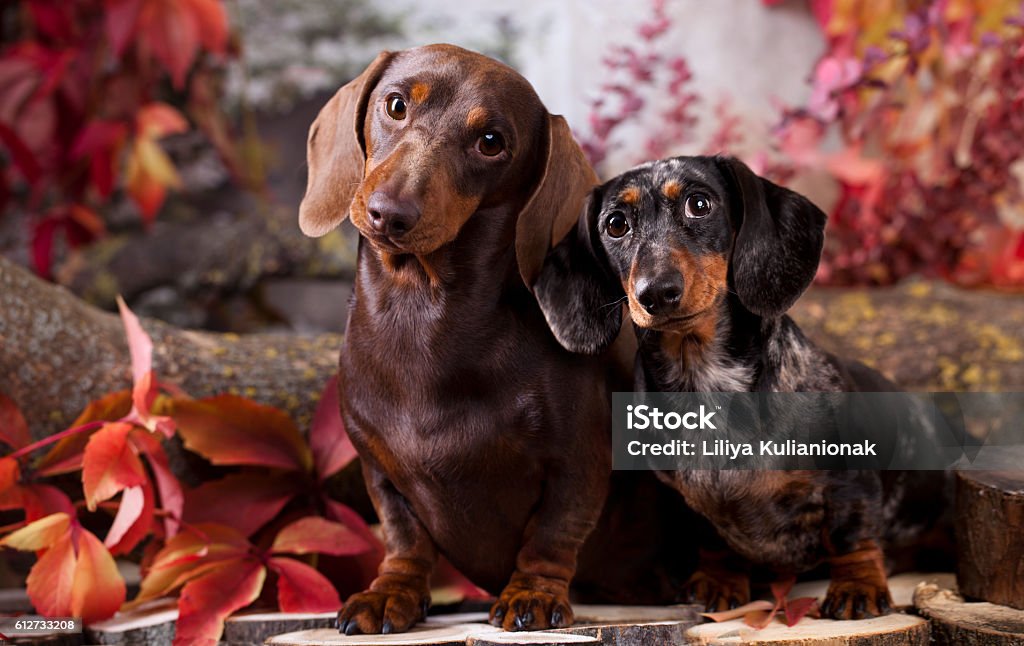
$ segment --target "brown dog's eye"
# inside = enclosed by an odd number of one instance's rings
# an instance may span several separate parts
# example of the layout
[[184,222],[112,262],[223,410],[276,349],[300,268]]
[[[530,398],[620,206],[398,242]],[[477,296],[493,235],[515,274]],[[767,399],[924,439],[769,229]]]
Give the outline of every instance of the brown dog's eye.
[[605,221],[605,228],[609,235],[614,238],[622,238],[629,230],[629,224],[627,219],[621,211],[615,211],[608,215]]
[[505,148],[505,143],[503,138],[498,132],[486,132],[478,139],[476,147],[479,152],[485,156],[492,157],[499,155]]
[[707,195],[700,193],[695,193],[688,196],[685,203],[685,213],[687,217],[694,218],[703,218],[710,214],[713,205]]
[[395,120],[404,120],[407,113],[407,105],[404,99],[399,94],[391,94],[386,101],[385,108],[388,116]]

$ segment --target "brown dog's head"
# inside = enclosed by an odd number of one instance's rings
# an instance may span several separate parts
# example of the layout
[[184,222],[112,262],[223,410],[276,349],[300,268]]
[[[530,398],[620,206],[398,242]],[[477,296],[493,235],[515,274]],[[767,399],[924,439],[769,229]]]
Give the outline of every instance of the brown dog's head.
[[323,108],[309,131],[308,148],[309,179],[299,215],[300,227],[308,236],[324,235],[350,215],[357,229],[374,247],[391,254],[427,255],[455,239],[468,219],[480,209],[507,203],[520,209],[516,223],[516,254],[523,281],[532,286],[552,242],[560,239],[572,228],[589,188],[598,182],[562,117],[549,115],[529,83],[511,68],[489,58],[451,45],[433,45],[393,53],[383,52],[361,75],[345,86]]

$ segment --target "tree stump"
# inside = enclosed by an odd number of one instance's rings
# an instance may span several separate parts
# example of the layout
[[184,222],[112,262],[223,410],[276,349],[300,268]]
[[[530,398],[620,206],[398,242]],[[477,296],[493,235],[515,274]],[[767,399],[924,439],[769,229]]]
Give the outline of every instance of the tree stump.
[[771,645],[778,646],[928,646],[930,638],[929,624],[926,620],[906,614],[891,614],[883,617],[852,621],[839,621],[805,618],[792,628],[778,622],[758,630],[744,624],[741,619],[700,625],[687,630],[686,636],[692,646],[722,646],[734,644],[743,644],[747,646]]
[[175,599],[159,599],[128,612],[121,612],[110,619],[87,626],[85,630],[90,644],[114,644],[128,646],[169,646],[174,638],[175,626],[178,616],[177,605]]
[[261,612],[236,615],[226,620],[222,641],[226,646],[261,646],[268,637],[284,633],[321,628],[333,628],[336,623],[337,612],[321,613],[298,613]]
[[957,473],[956,513],[956,530],[958,566],[958,588],[961,595],[1024,610],[1024,471],[961,471]]
[[575,605],[576,624],[570,628],[529,632],[505,632],[486,623],[487,613],[468,613],[434,616],[407,633],[392,635],[343,636],[334,628],[299,631],[271,637],[266,643],[281,646],[326,646],[336,644],[350,646],[400,645],[405,646],[507,646],[511,645],[548,646],[567,644],[589,644],[607,646],[646,646],[652,644],[670,646],[686,644],[685,631],[697,621],[696,606],[642,607]]
[[931,620],[933,642],[940,646],[1019,646],[1024,643],[1024,611],[984,602],[967,602],[953,590],[941,588],[934,584],[921,584],[915,592],[914,603],[921,615]]

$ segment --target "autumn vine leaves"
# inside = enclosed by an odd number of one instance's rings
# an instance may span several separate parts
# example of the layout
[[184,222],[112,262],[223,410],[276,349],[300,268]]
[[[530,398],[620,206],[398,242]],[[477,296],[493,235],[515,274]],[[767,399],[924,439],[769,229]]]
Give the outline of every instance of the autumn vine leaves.
[[[281,611],[320,612],[338,609],[342,603],[332,582],[314,567],[319,554],[350,559],[350,569],[362,576],[353,586],[365,586],[383,552],[379,542],[356,512],[325,495],[322,483],[356,458],[340,420],[334,386],[330,383],[306,439],[286,413],[231,394],[194,401],[174,386],[159,382],[152,369],[152,343],[134,315],[120,303],[131,356],[133,388],[92,402],[68,430],[34,443],[22,415],[8,398],[0,396],[0,440],[12,449],[0,462],[0,511],[24,510],[24,520],[0,529],[0,546],[38,553],[27,582],[29,596],[39,613],[49,616],[80,616],[88,624],[111,616],[119,609],[179,592],[176,642],[186,644],[218,639],[225,617],[259,599],[270,576]],[[190,451],[232,472],[194,488],[184,488],[172,471],[164,445],[179,438]],[[138,595],[126,606],[126,586],[113,557],[138,553],[142,544],[143,577]]]

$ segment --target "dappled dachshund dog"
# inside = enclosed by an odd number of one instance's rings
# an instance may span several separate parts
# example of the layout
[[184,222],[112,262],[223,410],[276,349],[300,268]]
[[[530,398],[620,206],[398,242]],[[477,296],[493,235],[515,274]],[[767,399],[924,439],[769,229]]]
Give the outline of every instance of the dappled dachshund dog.
[[[565,238],[549,256],[535,290],[554,333],[567,349],[594,353],[607,345],[618,331],[619,309],[613,306],[625,301],[639,336],[635,389],[648,392],[823,391],[895,391],[894,385],[861,364],[843,362],[812,345],[785,313],[813,279],[822,249],[825,214],[804,197],[757,176],[739,160],[726,157],[680,157],[641,165],[595,189],[580,218],[576,233]],[[715,610],[748,602],[750,583],[744,564],[762,564],[781,572],[798,573],[828,561],[832,581],[821,608],[825,617],[858,618],[888,613],[891,603],[879,540],[883,497],[882,477],[873,472],[825,471],[680,471],[661,474],[716,530],[700,553],[698,569],[684,586],[687,595]]]
[[430,577],[439,552],[474,582],[499,596],[491,611],[491,622],[510,630],[566,626],[574,621],[568,595],[580,547],[600,516],[610,471],[610,408],[602,359],[569,353],[554,338],[530,289],[552,243],[573,228],[587,193],[597,181],[562,117],[550,115],[524,77],[501,63],[454,46],[434,45],[382,55],[327,103],[308,132],[308,188],[300,209],[300,228],[309,235],[323,235],[349,216],[360,235],[358,267],[340,363],[340,391],[344,421],[360,456],[366,484],[386,534],[386,556],[369,590],[351,596],[338,616],[339,628],[347,634],[405,631],[424,617],[429,603]]

